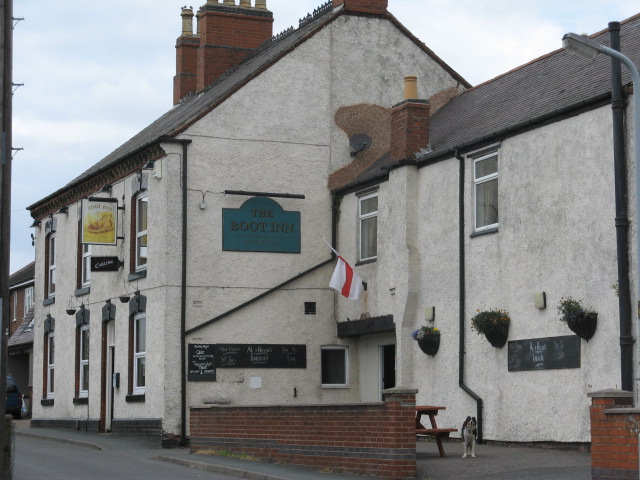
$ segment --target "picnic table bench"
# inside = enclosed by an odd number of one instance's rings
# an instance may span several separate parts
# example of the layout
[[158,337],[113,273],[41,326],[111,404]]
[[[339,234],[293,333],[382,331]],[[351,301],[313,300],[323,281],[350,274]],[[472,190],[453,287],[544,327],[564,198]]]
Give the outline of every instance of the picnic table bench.
[[[457,428],[438,428],[436,418],[438,411],[447,409],[446,407],[440,406],[416,406],[416,415],[415,426],[417,435],[426,435],[434,437],[441,457],[446,457],[442,443],[441,438],[448,438],[451,432],[456,432]],[[430,420],[431,428],[426,428],[422,423],[422,415],[428,415]]]

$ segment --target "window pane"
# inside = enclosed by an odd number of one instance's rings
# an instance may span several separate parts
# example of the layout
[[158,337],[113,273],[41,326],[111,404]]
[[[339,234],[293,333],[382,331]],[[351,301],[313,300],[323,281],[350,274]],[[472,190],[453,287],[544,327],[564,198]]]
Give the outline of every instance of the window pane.
[[56,288],[56,280],[55,269],[51,269],[49,273],[49,295],[51,295],[55,293]]
[[478,179],[485,176],[497,173],[498,169],[498,159],[497,155],[489,158],[479,161],[475,163],[475,178]]
[[321,356],[322,384],[329,385],[342,385],[346,384],[346,349],[323,349],[321,352]]
[[378,211],[378,196],[373,197],[361,200],[360,205],[360,211],[361,215],[365,215],[374,212]]
[[89,330],[84,328],[81,332],[81,360],[88,360],[89,358]]
[[89,389],[89,365],[84,363],[81,367],[81,390],[86,391]]
[[54,364],[54,350],[55,350],[54,346],[55,342],[54,341],[54,337],[49,337],[49,345],[48,349],[49,357],[49,364],[52,365]]
[[498,223],[498,180],[496,179],[476,185],[476,226],[477,228]]
[[146,341],[146,318],[141,318],[136,321],[135,327],[137,332],[135,332],[136,338],[135,353],[144,352],[147,350],[145,345]]
[[50,239],[49,258],[49,265],[51,266],[55,265],[55,237],[51,237]]
[[371,258],[377,256],[377,217],[370,217],[372,218],[365,219],[361,221],[361,234],[360,245],[361,259]]
[[49,369],[49,374],[48,389],[50,393],[53,393],[54,391],[54,369],[52,368]]
[[137,205],[137,218],[138,222],[137,229],[138,232],[147,231],[147,211],[148,199],[145,195],[145,197],[139,198]]
[[91,275],[91,256],[86,256],[88,257],[84,257],[83,266],[83,270],[82,274],[83,276],[82,280],[83,284],[87,284],[90,283]]
[[145,387],[145,357],[140,357],[136,359],[136,387]]
[[137,251],[138,265],[145,265],[147,262],[147,235],[143,235],[137,239]]

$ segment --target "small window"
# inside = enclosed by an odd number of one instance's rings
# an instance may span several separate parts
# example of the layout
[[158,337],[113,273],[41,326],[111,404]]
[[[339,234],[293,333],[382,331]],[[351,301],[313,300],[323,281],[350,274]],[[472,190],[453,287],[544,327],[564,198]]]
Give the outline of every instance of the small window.
[[34,303],[34,289],[33,287],[29,287],[25,289],[24,315],[25,313],[25,316],[32,307],[33,309]]
[[12,322],[16,321],[18,316],[17,311],[18,313],[18,291],[14,291],[13,293],[12,304]]
[[346,387],[348,384],[348,348],[343,346],[326,346],[321,348],[321,374],[323,387]]
[[359,197],[358,202],[359,207],[358,211],[359,219],[359,261],[369,260],[373,260],[377,258],[377,227],[378,205],[378,192]]
[[91,279],[91,244],[81,244],[82,257],[81,262],[81,286],[86,287],[90,285]]
[[55,389],[55,383],[54,385],[55,375],[55,364],[54,360],[55,354],[55,337],[52,332],[48,334],[46,339],[47,343],[47,398],[53,398]]
[[316,315],[316,302],[304,302],[304,311],[305,315]]
[[133,344],[134,348],[133,355],[133,395],[145,394],[146,358],[146,316],[143,314],[134,317],[134,335]]
[[79,394],[80,397],[84,397],[88,396],[89,384],[89,352],[90,348],[89,341],[89,326],[85,325],[80,329],[79,334]]
[[135,235],[136,239],[135,252],[135,269],[138,271],[146,269],[147,263],[147,246],[148,248],[147,225],[148,197],[146,191],[138,196],[136,200],[135,221]]
[[498,225],[498,156],[496,152],[480,157],[474,160],[474,178],[475,230],[480,231],[497,227]]
[[46,294],[47,298],[51,298],[55,296],[56,286],[56,236],[52,234],[48,237],[47,244],[47,250],[45,253],[47,257],[47,270],[46,277],[47,281],[46,288]]

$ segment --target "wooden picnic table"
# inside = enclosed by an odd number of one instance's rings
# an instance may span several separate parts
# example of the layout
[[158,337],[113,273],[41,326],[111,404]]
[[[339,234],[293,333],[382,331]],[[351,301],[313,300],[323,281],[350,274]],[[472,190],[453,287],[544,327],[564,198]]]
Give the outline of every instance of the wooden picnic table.
[[[447,408],[443,406],[416,406],[416,415],[415,426],[417,435],[426,435],[434,437],[441,457],[446,457],[442,443],[441,438],[445,438],[449,437],[450,433],[458,430],[455,428],[438,428],[436,420],[436,416],[440,410],[444,410]],[[426,428],[422,423],[422,416],[427,414],[430,420],[431,428]]]

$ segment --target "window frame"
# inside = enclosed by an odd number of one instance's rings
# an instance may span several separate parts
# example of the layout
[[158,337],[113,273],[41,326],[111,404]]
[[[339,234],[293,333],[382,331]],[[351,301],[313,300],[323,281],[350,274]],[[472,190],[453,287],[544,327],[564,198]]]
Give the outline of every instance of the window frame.
[[[498,204],[497,221],[493,223],[480,226],[478,226],[478,204],[477,199],[479,186],[495,180],[496,182],[496,194],[499,200],[499,158],[498,151],[491,151],[473,158],[472,168],[473,182],[473,214],[474,212],[473,222],[474,232],[484,232],[482,231],[497,229],[499,226],[499,201]],[[496,172],[480,177],[476,177],[476,166],[479,162],[487,160],[493,157],[496,157]]]
[[46,298],[49,299],[55,297],[56,285],[56,258],[57,254],[56,249],[56,236],[55,232],[53,232],[47,236],[46,243]]
[[54,398],[55,392],[55,332],[49,332],[46,337],[47,347],[47,356],[46,360],[47,370],[46,375],[47,385],[46,398]]
[[[320,363],[321,373],[321,384],[322,388],[348,388],[350,380],[349,369],[350,362],[349,361],[349,347],[342,345],[326,345],[321,347],[320,351],[321,359]],[[323,351],[340,351],[344,352],[344,356],[343,360],[344,364],[344,383],[324,383],[323,378]]]
[[80,287],[89,287],[91,284],[91,244],[86,244],[80,243],[80,258],[81,262],[80,271]]
[[24,315],[26,316],[29,310],[34,307],[35,302],[34,293],[34,288],[33,286],[29,286],[24,289]]
[[13,299],[12,297],[13,302],[12,309],[12,322],[16,322],[18,317],[17,310],[18,312],[18,292],[16,289],[13,293]]
[[[134,206],[133,233],[134,243],[133,248],[134,270],[136,272],[142,271],[147,269],[148,259],[148,203],[149,198],[148,191],[143,190],[134,197]],[[145,216],[147,223],[144,230],[140,230],[140,202],[144,200],[146,204],[145,212]],[[144,263],[139,262],[141,258],[140,251],[141,246],[140,244],[142,237],[146,238],[146,254]]]
[[[357,196],[358,206],[357,205],[358,221],[358,262],[369,262],[377,260],[378,234],[377,236],[378,231],[379,199],[379,191],[375,191],[361,194]],[[362,232],[362,226],[365,221],[372,218],[376,218],[375,245],[375,255],[366,257],[363,256],[362,241],[363,241]],[[377,204],[375,211],[364,214],[362,212],[362,203],[372,198],[376,198]]]
[[[78,328],[78,397],[88,397],[90,382],[89,368],[90,350],[90,332],[89,325],[84,325]],[[83,374],[86,367],[87,379],[86,386]],[[86,358],[83,358],[84,348],[86,345]],[[86,331],[86,339],[84,334]]]
[[[132,369],[132,395],[144,395],[146,390],[146,338],[147,334],[146,323],[146,313],[138,313],[132,317],[132,326],[133,330],[132,335],[132,360],[133,364]],[[144,321],[144,340],[145,344],[143,350],[138,351],[138,325],[141,320]],[[143,373],[144,377],[144,384],[140,386],[140,374],[138,364],[139,359],[144,360],[144,369]]]

